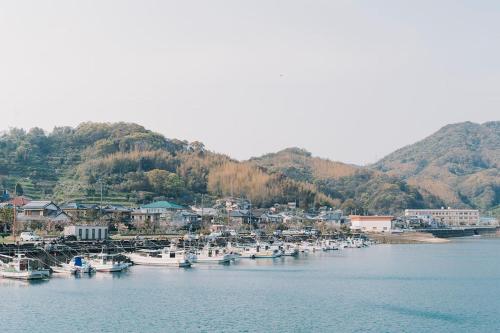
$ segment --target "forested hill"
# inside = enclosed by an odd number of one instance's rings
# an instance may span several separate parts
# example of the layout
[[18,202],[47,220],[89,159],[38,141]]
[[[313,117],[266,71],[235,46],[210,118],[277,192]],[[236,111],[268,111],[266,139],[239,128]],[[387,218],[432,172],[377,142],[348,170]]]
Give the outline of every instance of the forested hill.
[[[101,184],[103,189],[105,202],[132,205],[162,198],[188,204],[200,200],[202,194],[208,200],[227,195],[249,197],[255,206],[269,206],[275,203],[298,202],[302,208],[323,205],[342,208],[348,212],[355,209],[372,213],[395,213],[405,208],[438,207],[453,203],[449,198],[415,181],[416,172],[403,173],[398,171],[399,166],[394,161],[408,160],[414,154],[397,151],[394,158],[386,158],[372,167],[361,167],[314,157],[304,149],[292,148],[242,162],[236,161],[225,155],[212,152],[206,149],[202,143],[168,139],[137,124],[121,123],[83,123],[75,128],[67,127],[56,127],[50,134],[36,128],[29,130],[13,129],[0,135],[0,185],[12,192],[18,183],[18,190],[33,198],[48,198],[59,201],[99,202]],[[481,158],[481,163],[474,159],[476,167],[484,165],[485,174],[495,176],[498,172],[498,150],[493,139]],[[423,158],[417,154],[414,158],[420,169],[425,158],[427,165],[432,165],[430,156]],[[498,202],[498,187],[492,186],[492,191],[497,195],[488,205],[480,206],[486,209]],[[498,123],[483,124],[488,130],[498,134]],[[492,133],[480,138],[480,146],[491,138]],[[469,203],[460,201],[464,205],[477,206],[471,199]],[[434,145],[439,145],[445,139],[438,139]],[[478,144],[476,138],[470,145]]]
[[99,202],[101,183],[105,202],[133,205],[161,198],[174,200],[185,204],[200,200],[201,194],[207,194],[208,199],[230,194],[251,198],[255,206],[267,206],[279,202],[297,201],[303,207],[322,204],[332,204],[331,200],[312,185],[304,182],[298,182],[278,174],[270,174],[257,167],[238,162],[224,155],[207,151],[202,143],[169,139],[135,124],[121,123],[83,123],[75,128],[58,127],[48,134],[37,128],[26,131],[19,129],[12,129],[0,136],[0,177],[1,185],[12,192],[18,183],[18,190],[33,198],[49,198],[59,201]]
[[500,212],[500,175],[499,171],[500,161],[500,121],[495,121],[482,124],[467,122],[448,125],[426,138],[416,143],[400,149],[382,159],[373,166],[377,170],[389,175],[402,179],[441,198],[450,206],[467,207],[475,207],[483,210],[496,211],[497,216]]
[[405,181],[371,169],[332,161],[312,156],[308,151],[297,148],[289,148],[282,151],[251,159],[246,163],[263,168],[271,174],[282,174],[297,181],[314,184],[316,188],[331,199],[336,207],[340,207],[348,212],[352,211],[376,213],[390,213],[399,212],[405,208],[438,207],[443,204],[441,200],[424,191],[408,185]]

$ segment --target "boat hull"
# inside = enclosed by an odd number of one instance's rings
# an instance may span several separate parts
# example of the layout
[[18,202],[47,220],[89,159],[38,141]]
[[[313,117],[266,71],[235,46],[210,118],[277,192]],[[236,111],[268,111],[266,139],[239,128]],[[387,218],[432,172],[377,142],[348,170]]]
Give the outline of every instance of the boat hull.
[[197,258],[192,260],[193,263],[202,264],[221,264],[230,262],[232,258],[230,257],[228,258]]
[[171,260],[160,258],[146,258],[139,256],[131,255],[126,256],[136,265],[150,266],[177,267],[187,267],[191,266],[191,263],[187,260],[182,259],[180,260],[175,260],[169,259]]
[[10,272],[2,271],[4,272],[0,272],[0,277],[9,279],[24,280],[37,280],[47,278],[47,275],[43,272],[36,271],[28,272]]

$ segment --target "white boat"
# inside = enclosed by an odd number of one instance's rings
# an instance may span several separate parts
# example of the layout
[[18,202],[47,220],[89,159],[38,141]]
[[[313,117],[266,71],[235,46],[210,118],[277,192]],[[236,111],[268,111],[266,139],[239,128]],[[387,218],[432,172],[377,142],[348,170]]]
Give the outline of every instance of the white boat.
[[89,258],[89,264],[98,272],[118,272],[122,271],[126,269],[130,266],[130,263],[125,262],[119,259],[120,255],[116,254],[111,255],[111,254],[100,253]]
[[255,259],[256,249],[255,247],[250,246],[245,246],[241,247],[238,247],[235,251],[239,256],[239,258],[242,258]]
[[320,244],[315,244],[307,242],[304,242],[299,245],[300,252],[317,252],[322,250],[322,248]]
[[77,268],[74,267],[69,264],[62,263],[60,264],[55,266],[51,266],[53,273],[60,274],[70,274],[72,275],[77,273]]
[[194,263],[204,263],[221,264],[230,262],[233,258],[233,255],[225,252],[223,249],[216,247],[213,248],[208,246],[203,248],[203,249],[199,251],[195,251],[194,253],[189,256],[189,260]]
[[140,250],[136,252],[125,255],[136,265],[158,266],[181,267],[187,267],[192,266],[185,251],[181,250],[177,250],[173,248],[165,248],[161,250]]
[[272,246],[265,244],[257,244],[256,249],[255,257],[253,258],[276,258],[281,256],[282,255],[282,251],[280,250],[278,246]]
[[27,280],[31,280],[48,278],[50,274],[48,270],[43,268],[41,264],[38,260],[32,259],[26,257],[22,254],[18,254],[14,257],[3,256],[12,260],[6,263],[0,260],[0,277],[5,278]]
[[281,250],[279,245],[273,245],[273,246],[265,244],[261,244],[257,243],[257,245],[253,246],[249,246],[239,247],[237,252],[240,258],[254,259],[261,258],[275,258],[279,257],[283,255],[283,251]]
[[95,270],[92,266],[84,257],[80,256],[76,256],[71,259],[71,260],[68,265],[70,269],[71,268],[75,269],[75,272],[78,273],[89,274],[95,272]]
[[228,242],[225,248],[223,248],[223,252],[231,256],[231,260],[235,260],[240,258],[241,256],[241,248],[233,246],[231,242]]
[[339,249],[338,246],[337,242],[333,240],[324,240],[321,242],[322,250],[324,251],[337,250]]
[[281,246],[280,247],[282,251],[284,256],[298,256],[300,251],[298,245],[293,243],[286,243]]

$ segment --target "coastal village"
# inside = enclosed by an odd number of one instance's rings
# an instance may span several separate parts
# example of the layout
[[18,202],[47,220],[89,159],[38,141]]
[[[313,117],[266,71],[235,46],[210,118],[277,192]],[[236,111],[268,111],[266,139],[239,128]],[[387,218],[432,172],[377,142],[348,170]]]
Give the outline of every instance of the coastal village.
[[[443,230],[456,228],[469,229],[498,226],[498,221],[494,218],[480,216],[479,210],[469,209],[407,209],[399,216],[361,215],[327,207],[307,211],[298,208],[296,203],[276,204],[267,208],[254,208],[249,200],[240,198],[228,197],[216,200],[214,205],[199,205],[185,206],[169,201],[156,201],[135,207],[113,204],[103,204],[74,202],[58,203],[48,200],[32,200],[25,196],[10,197],[8,192],[4,191],[0,208],[4,212],[0,217],[0,231],[5,235],[17,236],[22,232],[35,232],[40,235],[49,236],[58,236],[71,226],[105,227],[107,234],[122,235],[153,235],[182,233],[187,231],[205,234],[227,232],[257,232],[278,235],[291,235],[307,232],[317,234],[330,234],[336,232],[397,234],[413,231],[422,231]],[[77,234],[78,240],[96,239],[88,235]]]
[[165,200],[155,201],[136,207],[129,207],[121,205],[72,202],[56,203],[50,200],[32,200],[25,196],[10,197],[5,190],[0,205],[0,227],[5,237],[0,244],[0,276],[6,278],[32,280],[49,278],[53,274],[91,274],[95,272],[116,272],[125,270],[132,265],[187,267],[202,264],[227,264],[239,259],[273,259],[288,256],[294,257],[302,254],[366,247],[376,243],[398,243],[439,242],[448,237],[477,236],[494,236],[498,234],[498,220],[481,217],[478,210],[445,208],[432,210],[416,209],[406,209],[403,216],[344,214],[343,210],[326,207],[308,211],[298,208],[296,201],[265,208],[254,208],[250,201],[242,198],[228,197],[216,200],[214,205],[199,205],[185,206]]

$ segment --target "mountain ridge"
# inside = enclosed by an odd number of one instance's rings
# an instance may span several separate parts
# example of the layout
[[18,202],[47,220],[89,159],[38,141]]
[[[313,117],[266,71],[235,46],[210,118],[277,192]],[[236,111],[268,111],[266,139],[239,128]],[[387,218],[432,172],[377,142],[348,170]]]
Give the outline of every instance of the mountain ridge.
[[395,213],[407,208],[439,207],[445,205],[454,205],[462,207],[476,207],[485,211],[497,209],[499,192],[498,187],[499,134],[500,122],[494,121],[481,124],[469,122],[448,125],[414,144],[403,147],[366,167],[316,157],[304,149],[293,147],[241,161],[209,150],[201,143],[171,139],[133,123],[83,123],[75,127],[56,127],[49,134],[38,128],[28,130],[12,129],[0,136],[0,178],[2,186],[11,190],[18,181],[37,197],[47,197],[59,200],[95,201],[100,184],[105,183],[106,200],[129,204],[135,204],[161,198],[171,198],[183,202],[198,201],[201,195],[212,197],[234,194],[249,197],[259,205],[271,205],[277,202],[298,201],[303,208],[324,205],[339,207],[347,211],[363,211],[367,213]]

